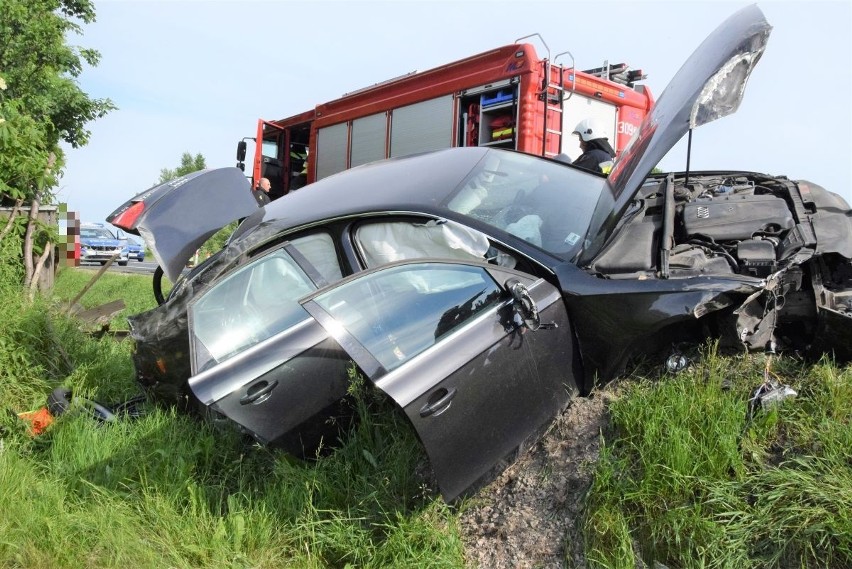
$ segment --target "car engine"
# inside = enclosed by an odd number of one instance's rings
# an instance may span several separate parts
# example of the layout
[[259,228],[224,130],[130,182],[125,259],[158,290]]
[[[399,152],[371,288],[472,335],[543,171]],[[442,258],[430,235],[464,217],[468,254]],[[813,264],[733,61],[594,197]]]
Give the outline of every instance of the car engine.
[[[852,238],[845,212],[848,208],[841,198],[813,184],[749,173],[727,174],[699,173],[687,178],[681,174],[673,177],[673,221],[667,267],[661,261],[661,245],[664,239],[666,203],[665,180],[651,178],[626,216],[627,222],[614,241],[609,244],[590,268],[604,278],[673,278],[706,275],[736,274],[764,278],[786,267],[804,262],[815,253],[836,253],[848,259],[852,256]],[[817,208],[836,204],[834,216],[822,211],[815,217]]]

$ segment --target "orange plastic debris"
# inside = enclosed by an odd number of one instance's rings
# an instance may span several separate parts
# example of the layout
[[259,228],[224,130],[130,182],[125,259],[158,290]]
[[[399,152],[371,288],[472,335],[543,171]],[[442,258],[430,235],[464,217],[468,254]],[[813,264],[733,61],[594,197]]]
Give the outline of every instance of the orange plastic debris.
[[18,417],[29,423],[29,434],[32,436],[36,436],[40,434],[53,422],[54,418],[47,408],[45,407],[36,411],[26,412],[18,414]]

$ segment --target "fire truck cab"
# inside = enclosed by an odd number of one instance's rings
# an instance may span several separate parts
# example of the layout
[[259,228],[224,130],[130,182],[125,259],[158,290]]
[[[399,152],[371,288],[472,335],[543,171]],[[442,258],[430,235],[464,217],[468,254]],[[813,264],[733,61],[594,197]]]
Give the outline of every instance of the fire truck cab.
[[[270,179],[272,199],[345,169],[381,159],[458,146],[497,146],[550,157],[563,153],[574,159],[580,154],[578,138],[570,135],[575,125],[584,118],[596,118],[609,127],[609,141],[617,153],[625,147],[654,102],[649,90],[635,82],[645,78],[641,70],[630,70],[626,64],[608,65],[585,71],[574,70],[574,64],[561,65],[558,60],[564,54],[539,58],[533,45],[520,42],[513,43],[423,72],[415,72],[355,91],[284,120],[258,120],[252,171],[253,188],[261,176]],[[237,147],[238,168],[245,169],[246,138]]]

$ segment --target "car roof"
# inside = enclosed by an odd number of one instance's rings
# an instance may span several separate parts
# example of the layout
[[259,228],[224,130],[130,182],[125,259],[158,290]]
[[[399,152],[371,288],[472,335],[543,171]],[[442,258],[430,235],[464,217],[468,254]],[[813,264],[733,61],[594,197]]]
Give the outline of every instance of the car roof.
[[235,234],[235,238],[259,225],[273,226],[277,232],[325,220],[372,212],[418,212],[457,217],[446,205],[447,198],[489,152],[506,152],[482,147],[456,148],[387,160],[352,168],[338,175],[331,176],[275,200],[246,220]]

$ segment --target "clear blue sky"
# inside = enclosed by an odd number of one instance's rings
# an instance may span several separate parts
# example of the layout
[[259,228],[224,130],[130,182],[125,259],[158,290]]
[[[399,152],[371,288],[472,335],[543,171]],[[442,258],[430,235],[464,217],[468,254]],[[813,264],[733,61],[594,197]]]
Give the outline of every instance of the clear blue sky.
[[[623,61],[648,73],[647,86],[658,96],[694,48],[724,19],[750,2],[699,1],[657,2],[612,2],[386,1],[156,1],[96,0],[97,22],[84,27],[84,35],[71,37],[68,42],[101,51],[100,66],[84,70],[79,85],[93,97],[110,97],[120,109],[91,124],[92,137],[88,146],[67,152],[67,163],[58,196],[85,221],[101,221],[123,201],[156,183],[161,169],[177,167],[182,153],[203,154],[209,167],[234,166],[236,141],[255,134],[257,118],[276,119],[293,115],[350,91],[415,70],[423,71],[539,32],[553,53],[571,50],[579,69]],[[774,28],[766,53],[754,72],[738,113],[698,129],[693,136],[692,169],[744,169],[810,180],[852,200],[852,1],[780,2],[757,2]],[[686,146],[681,144],[661,162],[663,169],[683,170]]]

